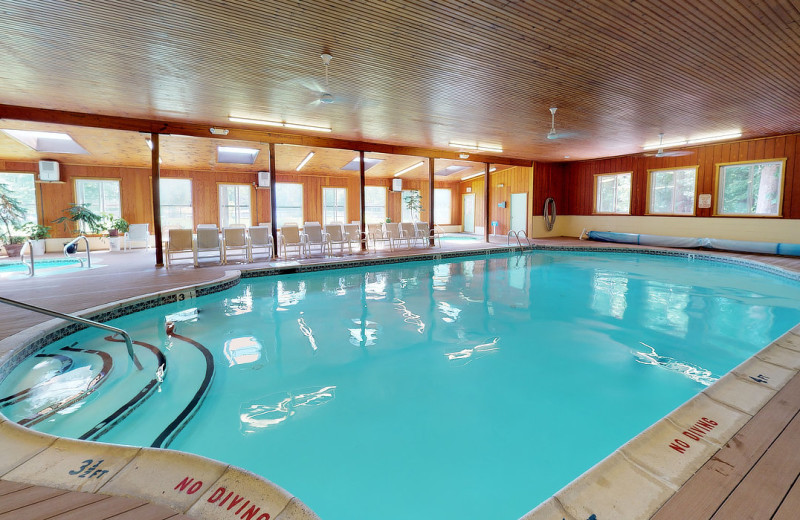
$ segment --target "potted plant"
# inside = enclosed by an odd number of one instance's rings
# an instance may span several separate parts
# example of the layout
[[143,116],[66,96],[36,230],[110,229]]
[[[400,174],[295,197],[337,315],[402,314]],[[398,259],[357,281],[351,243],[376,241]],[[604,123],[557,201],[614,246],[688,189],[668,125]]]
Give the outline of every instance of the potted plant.
[[115,218],[111,215],[107,215],[107,225],[109,238],[110,248],[111,251],[119,251],[120,249],[121,241],[120,234],[123,234],[129,230],[129,224],[124,218]]
[[[67,233],[81,235],[101,233],[105,228],[103,224],[103,217],[90,209],[88,203],[80,204],[71,203],[69,207],[64,210],[65,215],[53,221],[56,224],[63,224],[64,228]],[[77,250],[77,244],[75,244],[66,252],[73,253]],[[70,229],[69,222],[76,226],[74,229]]]
[[39,256],[45,253],[45,247],[46,239],[50,237],[50,233],[51,227],[38,224],[28,223],[23,227],[23,231],[27,234],[27,238],[31,241],[31,247],[33,251],[33,254]]
[[18,200],[13,196],[13,192],[7,185],[0,183],[0,221],[2,221],[3,229],[0,229],[0,241],[3,245],[9,258],[18,256],[26,237],[12,234],[13,232],[20,228],[23,224],[25,216],[25,211]]

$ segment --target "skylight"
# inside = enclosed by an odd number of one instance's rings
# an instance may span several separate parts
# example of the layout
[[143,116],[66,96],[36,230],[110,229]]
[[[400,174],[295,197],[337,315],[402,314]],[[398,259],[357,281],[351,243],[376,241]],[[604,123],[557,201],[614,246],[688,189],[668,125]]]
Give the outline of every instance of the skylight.
[[88,154],[88,152],[76,142],[67,133],[35,131],[6,129],[1,130],[11,137],[25,145],[39,152],[50,153]]
[[471,168],[468,166],[452,165],[445,168],[435,172],[435,175],[440,176],[448,176],[462,171]]
[[254,164],[256,158],[259,152],[259,149],[223,146],[217,146],[218,154],[217,163],[246,164]]
[[[357,157],[345,165],[340,169],[347,170],[360,171],[360,162],[359,157]],[[364,163],[364,167],[365,171],[378,164],[383,161],[382,159],[366,158],[365,156]]]

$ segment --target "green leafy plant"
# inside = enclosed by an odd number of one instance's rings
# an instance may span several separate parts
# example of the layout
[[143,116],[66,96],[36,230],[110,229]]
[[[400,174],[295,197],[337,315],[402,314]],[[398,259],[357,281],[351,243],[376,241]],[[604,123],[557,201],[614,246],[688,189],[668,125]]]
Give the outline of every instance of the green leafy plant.
[[13,192],[9,187],[4,184],[0,183],[0,221],[2,221],[4,229],[0,230],[0,241],[7,244],[16,243],[20,243],[19,238],[24,242],[25,236],[17,237],[12,232],[23,226],[25,215],[25,211],[18,200],[13,196]]
[[45,226],[38,224],[28,223],[22,228],[28,239],[34,240],[38,240],[45,239],[50,237],[51,226]]
[[403,201],[407,209],[411,212],[412,216],[412,220],[418,220],[420,211],[421,211],[422,207],[421,195],[416,191],[411,191],[404,194]]
[[65,231],[70,232],[69,225],[70,222],[77,224],[77,228],[71,231],[76,234],[93,233],[100,233],[106,229],[104,225],[102,216],[89,209],[89,204],[71,204],[70,207],[64,210],[65,215],[53,221],[56,224],[63,224]]
[[107,214],[104,216],[105,220],[104,228],[108,229],[109,236],[119,236],[120,233],[124,233],[128,231],[129,227],[128,223],[125,219],[121,218],[115,218],[113,215]]

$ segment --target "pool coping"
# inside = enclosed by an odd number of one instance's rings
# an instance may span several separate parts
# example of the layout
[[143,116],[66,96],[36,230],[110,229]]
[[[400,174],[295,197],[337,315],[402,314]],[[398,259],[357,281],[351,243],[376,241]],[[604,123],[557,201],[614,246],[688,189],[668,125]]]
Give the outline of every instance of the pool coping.
[[[582,520],[594,514],[599,518],[650,518],[689,478],[738,432],[800,369],[800,323],[785,334],[626,443],[521,518],[525,520]],[[230,517],[232,504],[244,504],[236,512],[254,507],[278,520],[312,519],[319,518],[298,499],[265,478],[233,466],[185,452],[151,448],[136,448],[56,437],[20,427],[0,414],[0,435],[4,446],[16,446],[0,456],[0,478],[64,489],[143,498],[188,515],[214,519]],[[90,308],[75,314],[99,321],[106,321],[145,309],[194,298],[231,288],[247,278],[407,262],[496,255],[517,251],[565,251],[583,253],[632,253],[679,257],[744,266],[800,281],[800,273],[754,260],[708,253],[664,248],[601,247],[539,244],[525,247],[497,247],[464,251],[410,253],[403,256],[314,264],[289,263],[267,268],[231,270],[216,280],[142,295]],[[54,319],[0,340],[0,346],[16,345],[0,357],[0,382],[23,358],[84,327]]]

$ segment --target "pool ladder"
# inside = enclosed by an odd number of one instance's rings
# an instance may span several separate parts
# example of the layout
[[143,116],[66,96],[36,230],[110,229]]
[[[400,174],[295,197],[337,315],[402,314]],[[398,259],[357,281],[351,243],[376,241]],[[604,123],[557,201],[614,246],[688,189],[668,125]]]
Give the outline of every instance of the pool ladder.
[[[25,243],[24,243],[20,252],[20,261],[25,265],[28,270],[29,276],[34,276],[35,270],[35,261],[32,241],[27,239]],[[30,266],[25,260],[25,253],[26,245],[30,253]]]
[[[90,248],[88,238],[83,235],[80,235],[68,243],[64,245],[64,249],[63,247],[65,257],[69,258],[73,258],[71,255],[75,253],[69,253],[68,250],[71,246],[75,245],[77,251],[77,242],[82,239],[85,243],[86,249],[86,256],[87,268],[91,268]],[[80,263],[81,267],[85,266],[84,265],[84,260],[79,257],[75,257]]]
[[133,350],[133,343],[129,334],[124,330],[91,320],[71,315],[58,312],[2,297],[0,297],[0,303],[4,303],[16,307],[72,322],[82,324],[86,326],[102,329],[122,336],[126,344],[128,354],[134,364],[138,370],[142,370],[143,368]]
[[507,233],[507,245],[510,245],[510,239],[513,235],[515,237],[519,247],[522,251],[523,245],[521,244],[520,235],[526,240],[527,246],[531,246],[530,238],[528,238],[525,230],[520,230],[516,231],[512,230]]

